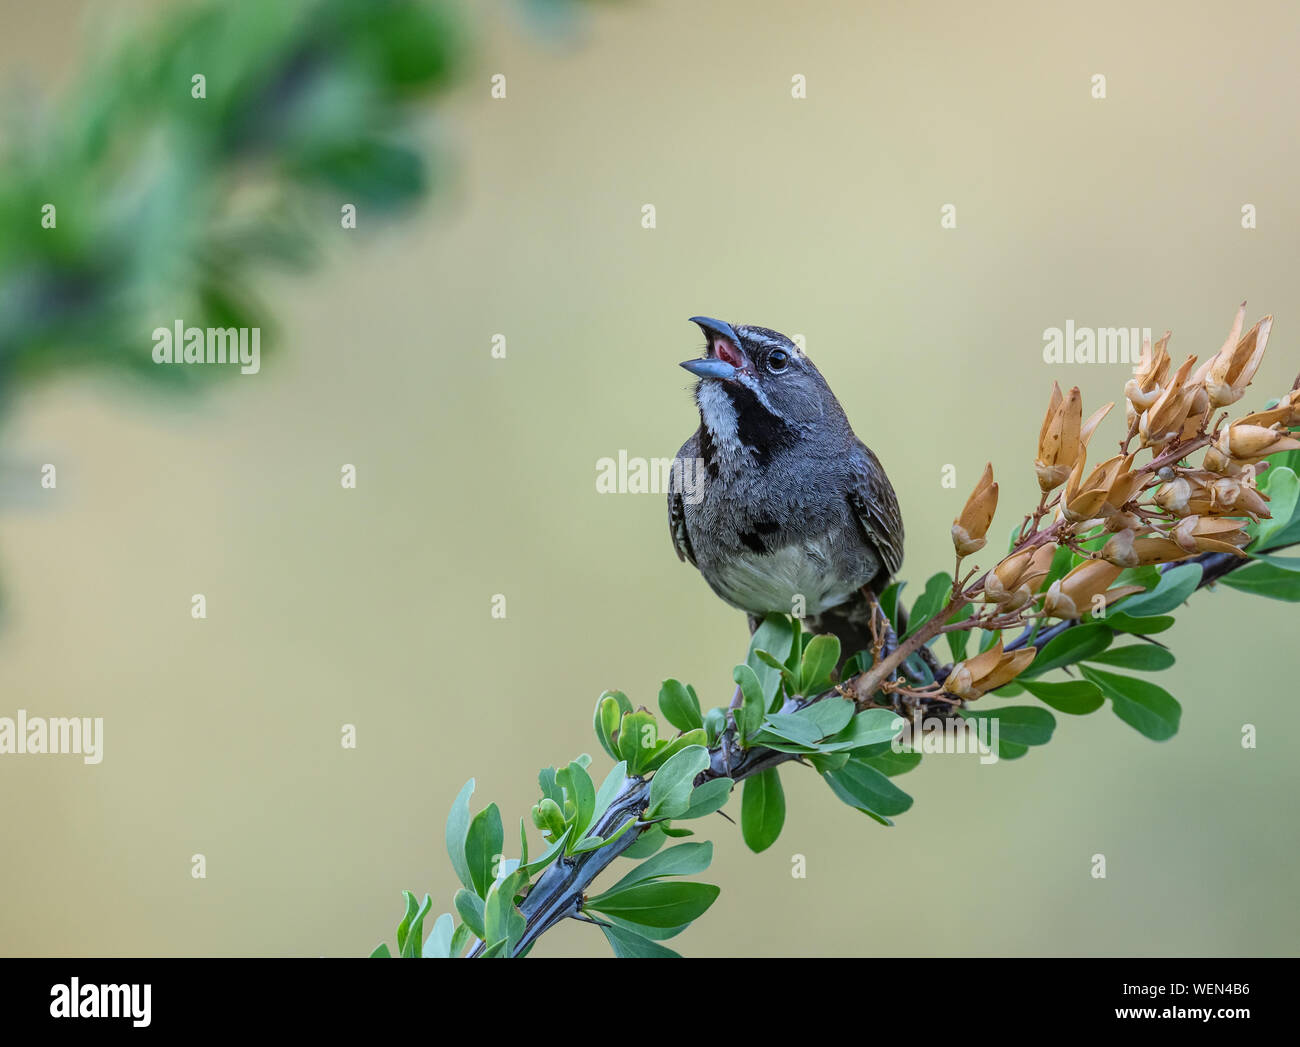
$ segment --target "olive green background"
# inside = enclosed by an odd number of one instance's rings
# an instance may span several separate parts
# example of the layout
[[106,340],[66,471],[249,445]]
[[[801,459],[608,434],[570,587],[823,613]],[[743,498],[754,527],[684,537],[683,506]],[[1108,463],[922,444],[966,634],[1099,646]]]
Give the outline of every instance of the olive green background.
[[[1173,356],[1217,350],[1239,301],[1278,320],[1249,408],[1289,388],[1300,365],[1295,54],[1300,14],[1292,4],[790,3],[643,1],[597,6],[570,39],[541,37],[498,4],[475,4],[478,50],[466,82],[438,115],[453,160],[427,207],[393,225],[363,213],[355,233],[324,225],[329,263],[306,279],[266,277],[284,348],[256,377],[234,377],[199,398],[169,399],[93,376],[61,380],[20,401],[0,435],[6,504],[0,512],[0,714],[104,716],[106,759],[93,768],[72,757],[0,757],[0,952],[7,954],[362,954],[394,934],[402,887],[430,893],[444,911],[456,886],[441,843],[446,809],[468,776],[514,825],[535,799],[537,767],[598,749],[589,726],[596,695],[611,686],[652,707],[661,678],[677,675],[720,704],[747,640],[743,620],[673,555],[660,496],[596,494],[598,457],[671,455],[697,424],[680,361],[700,351],[695,313],[798,333],[898,489],[909,533],[904,574],[914,587],[950,562],[949,524],[988,459],[1001,482],[1000,536],[1037,498],[1030,460],[1052,380],[1081,385],[1086,408],[1120,396],[1125,367],[1044,365],[1043,329],[1058,326],[1174,328]],[[1060,721],[1053,743],[1012,764],[933,756],[899,782],[917,802],[887,830],[840,803],[808,769],[786,770],[787,828],[771,850],[755,856],[721,817],[694,826],[716,842],[714,909],[672,944],[685,954],[1294,954],[1297,943],[1296,607],[1224,590],[1198,594],[1168,635],[1180,662],[1160,678],[1185,708],[1180,735],[1156,745],[1105,711]],[[5,2],[0,67],[42,97],[67,88],[86,48],[89,9],[113,19],[152,5]],[[596,929],[570,922],[546,936],[536,955],[607,955]],[[42,463],[58,465],[58,491],[38,489]],[[358,489],[340,489],[341,464],[358,465]],[[488,98],[494,72],[507,74],[507,100]],[[209,619],[191,620],[190,596],[205,593]],[[359,748],[341,749],[342,724],[357,725]],[[1257,725],[1258,749],[1241,748],[1242,724]],[[808,99],[791,99],[792,75],[807,76]],[[1092,74],[1107,76],[1107,99],[1091,98]],[[207,879],[190,877],[193,853],[206,855]],[[489,357],[495,333],[507,336],[507,359]],[[1240,209],[1258,208],[1258,229],[1241,229]],[[489,614],[495,593],[508,597],[505,621]],[[946,203],[957,206],[957,229],[939,227]],[[957,467],[957,490],[940,486],[944,464]],[[1113,416],[1097,444],[1119,437]]]

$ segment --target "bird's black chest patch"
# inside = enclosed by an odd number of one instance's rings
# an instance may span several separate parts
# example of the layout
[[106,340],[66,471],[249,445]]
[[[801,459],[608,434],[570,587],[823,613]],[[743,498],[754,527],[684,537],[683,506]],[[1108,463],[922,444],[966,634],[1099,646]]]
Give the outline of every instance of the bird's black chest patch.
[[772,413],[752,391],[743,385],[728,383],[723,387],[736,413],[736,435],[740,444],[751,452],[759,466],[768,465],[774,453],[793,442],[797,436],[795,430],[783,419]]

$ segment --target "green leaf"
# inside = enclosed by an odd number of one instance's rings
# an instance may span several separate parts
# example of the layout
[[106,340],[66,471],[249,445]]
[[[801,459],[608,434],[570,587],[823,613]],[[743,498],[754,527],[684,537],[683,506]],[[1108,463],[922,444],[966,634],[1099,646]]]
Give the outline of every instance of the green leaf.
[[504,831],[499,811],[496,804],[492,803],[475,817],[470,824],[465,846],[465,854],[474,891],[480,897],[484,897],[495,878],[495,865],[504,847]]
[[713,858],[713,845],[709,842],[681,844],[662,850],[627,873],[606,892],[611,893],[642,883],[670,876],[683,876],[698,873],[708,868]]
[[716,778],[705,782],[694,788],[690,795],[689,808],[674,817],[678,820],[687,820],[702,817],[720,810],[728,802],[734,782],[731,778]]
[[664,680],[659,693],[659,707],[665,719],[680,731],[688,731],[703,728],[703,720],[699,700],[693,690],[675,679]]
[[818,773],[823,775],[831,771],[838,770],[844,766],[850,757],[850,752],[846,750],[827,754],[811,754],[807,756],[808,761]]
[[518,889],[522,887],[523,877],[516,873],[492,884],[484,904],[485,940],[491,942],[505,940],[507,944],[503,954],[508,955],[524,932],[527,923],[512,901]]
[[656,823],[643,831],[640,836],[621,853],[621,857],[633,859],[645,858],[654,853],[665,844],[668,839],[661,827],[662,823]]
[[921,762],[922,754],[917,752],[909,751],[895,753],[887,747],[883,752],[870,756],[854,756],[861,762],[879,771],[889,777],[900,775],[912,770]]
[[350,138],[328,148],[314,151],[294,165],[294,173],[299,177],[324,181],[346,199],[355,197],[378,209],[387,209],[406,204],[423,193],[427,182],[423,158],[415,151],[405,146],[380,141]]
[[469,799],[475,788],[475,779],[471,778],[464,785],[454,801],[446,823],[445,832],[446,847],[453,869],[461,883],[467,888],[474,889],[474,885],[465,853],[465,845],[470,823]]
[[588,900],[583,907],[639,925],[652,928],[677,928],[688,924],[707,911],[720,892],[717,886],[703,883],[656,880],[624,889],[602,893]]
[[794,642],[794,627],[791,620],[784,615],[768,614],[751,637],[746,663],[753,671],[759,683],[761,692],[769,702],[779,690],[780,669],[762,660],[758,655],[759,651],[767,652],[781,664],[789,658]]
[[1300,557],[1259,554],[1251,554],[1251,559],[1272,565],[1288,572],[1300,572]]
[[900,594],[906,583],[901,581],[897,581],[890,584],[878,598],[878,602],[882,611],[891,624],[897,629],[898,621],[898,609]]
[[1103,696],[1095,685],[1085,680],[1074,680],[1063,682],[1024,681],[1024,687],[1028,692],[1059,712],[1074,715],[1083,715],[1094,711],[1104,704]]
[[888,709],[869,709],[855,715],[846,728],[838,734],[818,744],[819,751],[823,753],[855,749],[881,742],[890,742],[902,729],[905,719]]
[[631,773],[640,775],[659,742],[657,724],[653,715],[648,710],[629,713],[625,713],[622,719],[618,739],[619,757],[627,762]]
[[1037,677],[1048,671],[1078,662],[1098,653],[1109,646],[1114,635],[1107,625],[1098,622],[1081,624],[1067,629],[1052,639],[1044,646],[1039,649],[1033,662],[1019,677],[1019,682],[1023,685],[1026,679]]
[[801,746],[814,747],[825,734],[818,725],[806,719],[790,714],[771,714],[762,721],[761,729],[754,737],[760,745],[770,733]]
[[557,773],[557,782],[566,789],[568,801],[572,803],[574,810],[570,815],[567,802],[565,807],[566,820],[571,820],[574,827],[574,837],[581,837],[591,823],[591,819],[595,808],[596,793],[594,784],[583,766],[575,761]]
[[1297,502],[1300,498],[1300,483],[1295,472],[1283,466],[1269,468],[1265,474],[1267,480],[1266,489],[1270,504],[1271,518],[1259,520],[1255,545],[1261,550],[1269,548],[1271,541],[1288,528],[1296,514]]
[[388,945],[385,943],[381,943],[370,953],[370,958],[392,958]]
[[694,745],[686,748],[672,757],[655,774],[651,780],[649,802],[644,818],[673,818],[689,808],[694,778],[708,767],[710,757],[707,749],[700,745]]
[[1056,724],[1055,718],[1046,710],[1032,706],[1012,706],[989,711],[968,709],[957,711],[965,719],[996,721],[999,740],[1017,745],[1036,746],[1045,744],[1050,740]]
[[[953,662],[963,661],[967,656],[968,644],[971,635],[969,630],[958,630],[944,634]],[[974,604],[968,602],[952,619],[953,623],[963,621],[971,617],[974,612]]]
[[602,925],[601,929],[617,958],[681,958],[679,954],[636,933],[611,925]]
[[[757,659],[764,665],[772,669],[779,674],[781,682],[784,683],[787,695],[796,695],[799,690],[799,677],[767,651],[759,650],[754,652]],[[769,705],[769,710],[777,707],[782,692],[778,686]],[[760,681],[766,689],[766,679],[760,674]]]
[[1115,605],[1118,611],[1129,618],[1151,617],[1163,614],[1178,607],[1197,589],[1202,577],[1203,569],[1199,563],[1189,563],[1172,567],[1162,572],[1160,581],[1154,589],[1127,597]]
[[669,742],[661,742],[645,761],[642,769],[643,773],[656,769],[664,764],[670,758],[689,746],[706,744],[707,734],[704,730],[692,730],[681,735]]
[[706,735],[706,745],[711,748],[715,745],[726,728],[726,711],[718,706],[710,709],[704,716],[704,723]]
[[838,638],[832,634],[821,634],[813,637],[804,649],[802,654],[800,678],[800,693],[808,697],[814,696],[829,688],[831,684],[831,677],[840,654],[840,643]]
[[835,735],[847,725],[854,715],[856,705],[850,700],[835,696],[831,696],[804,707],[792,715],[797,718],[810,722],[820,731],[819,738]]
[[594,729],[601,746],[613,759],[618,760],[620,756],[614,739],[619,729],[623,714],[633,711],[630,701],[621,692],[606,691],[598,699],[594,715]]
[[777,768],[771,768],[744,780],[741,819],[742,835],[746,844],[755,852],[761,852],[771,845],[779,836],[785,819],[785,799]]
[[1085,678],[1097,685],[1105,696],[1111,700],[1113,710],[1119,718],[1147,737],[1157,741],[1167,740],[1177,732],[1181,715],[1181,708],[1178,702],[1164,689],[1149,681],[1100,671],[1084,666],[1081,670]]
[[1153,643],[1142,643],[1112,648],[1091,657],[1087,661],[1138,671],[1160,671],[1170,667],[1176,662],[1172,652]]
[[564,803],[564,794],[557,781],[555,768],[547,767],[539,771],[538,779],[542,797],[551,799],[562,811]]
[[1222,584],[1241,591],[1269,598],[1290,602],[1300,601],[1300,575],[1290,570],[1266,563],[1260,563],[1231,572],[1221,579]]
[[397,944],[399,955],[405,955],[405,947],[407,939],[407,933],[419,907],[416,897],[412,892],[405,890],[402,892],[405,903],[405,913],[397,929]]
[[455,924],[454,919],[450,913],[443,913],[437,918],[431,931],[422,948],[422,957],[427,958],[450,958]]
[[874,816],[879,820],[902,813],[909,809],[913,802],[912,798],[896,786],[880,771],[861,760],[851,757],[841,769],[824,774],[823,778],[835,794],[844,802],[857,809]]
[[790,652],[785,661],[785,667],[792,673],[798,673],[803,648],[810,636],[803,632],[801,622],[799,618],[792,617],[790,620],[791,636]]
[[544,853],[532,861],[522,866],[526,874],[531,874],[544,868],[557,858],[562,851],[573,830],[571,826],[564,828],[553,840]]
[[625,761],[621,761],[609,772],[596,794],[590,824],[595,824],[606,813],[613,801],[619,794],[627,779],[627,766]]
[[409,905],[414,902],[414,896],[408,892],[404,892],[408,897],[408,913],[398,931],[400,955],[405,958],[418,958],[422,956],[423,930],[423,920],[432,907],[431,898],[427,893],[416,911],[412,913]]
[[748,737],[757,730],[766,711],[766,702],[758,679],[753,670],[747,665],[737,665],[733,672],[733,679],[741,688],[743,701],[741,707],[734,712],[742,746],[747,743]]
[[452,936],[449,957],[453,958],[462,956],[470,941],[475,937],[472,931],[464,922],[457,925]]
[[927,580],[924,592],[913,604],[906,632],[901,639],[905,639],[915,633],[918,629],[942,610],[950,597],[953,579],[947,572],[941,572],[932,576]]
[[476,937],[481,939],[485,938],[484,922],[484,903],[482,898],[477,894],[469,890],[462,888],[456,894],[453,900],[454,906],[464,923]]
[[1053,582],[1065,576],[1074,565],[1074,557],[1072,551],[1067,546],[1058,546],[1055,552],[1046,577],[1040,586],[1040,591],[1046,591]]
[[538,829],[550,835],[552,840],[566,831],[565,826],[565,819],[562,808],[548,796],[543,798],[532,808],[532,816],[534,824]]
[[1175,623],[1175,618],[1170,616],[1131,617],[1122,612],[1115,612],[1106,617],[1106,622],[1114,631],[1138,635],[1150,635],[1166,631]]

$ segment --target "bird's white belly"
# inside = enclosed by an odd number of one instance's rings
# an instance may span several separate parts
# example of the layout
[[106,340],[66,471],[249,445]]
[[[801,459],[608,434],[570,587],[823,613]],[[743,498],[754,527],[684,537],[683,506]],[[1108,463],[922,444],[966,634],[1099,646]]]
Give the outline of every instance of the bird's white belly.
[[[752,614],[772,613],[816,615],[845,601],[857,588],[836,577],[829,546],[820,539],[786,546],[763,554],[749,552],[729,557],[716,573],[717,589],[724,598]],[[802,600],[802,608],[796,604],[796,600]]]

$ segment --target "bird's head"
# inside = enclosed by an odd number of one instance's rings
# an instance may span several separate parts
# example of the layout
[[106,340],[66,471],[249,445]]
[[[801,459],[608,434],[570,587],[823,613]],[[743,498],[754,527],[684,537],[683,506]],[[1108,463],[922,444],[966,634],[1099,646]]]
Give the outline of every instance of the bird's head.
[[708,339],[705,357],[686,361],[679,365],[700,378],[695,394],[703,423],[715,437],[739,439],[740,443],[760,451],[793,441],[815,429],[847,425],[837,400],[810,359],[787,336],[763,327],[730,324],[705,317],[692,317]]

